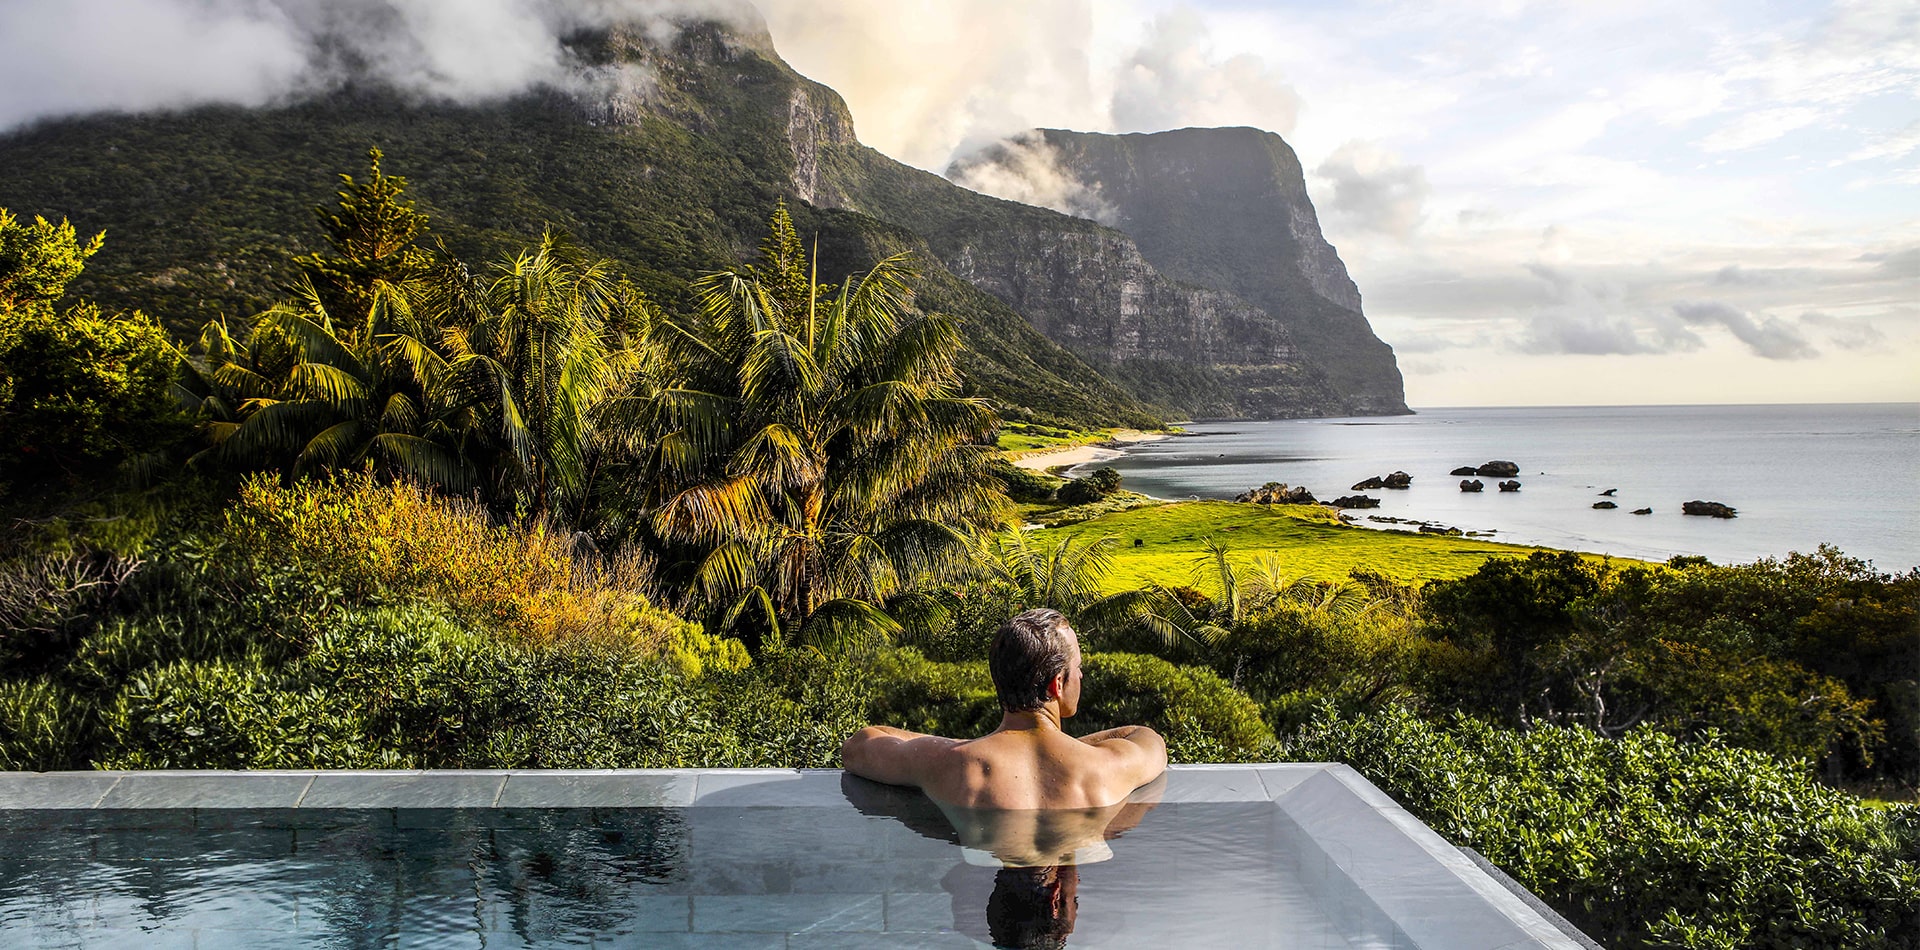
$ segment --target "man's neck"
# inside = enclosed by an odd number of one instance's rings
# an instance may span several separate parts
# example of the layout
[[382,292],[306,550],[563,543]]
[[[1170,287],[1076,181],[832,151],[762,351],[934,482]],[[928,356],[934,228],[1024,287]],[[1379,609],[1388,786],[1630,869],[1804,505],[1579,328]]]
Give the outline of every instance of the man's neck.
[[1015,712],[1004,712],[1002,721],[997,731],[1002,732],[1017,731],[1063,732],[1058,709],[1055,704],[1049,703],[1036,710]]

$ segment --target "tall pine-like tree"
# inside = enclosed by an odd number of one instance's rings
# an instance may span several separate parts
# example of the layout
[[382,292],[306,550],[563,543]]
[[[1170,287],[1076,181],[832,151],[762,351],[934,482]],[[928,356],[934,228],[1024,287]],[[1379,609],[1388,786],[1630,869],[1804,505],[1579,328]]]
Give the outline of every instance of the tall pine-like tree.
[[831,297],[833,287],[823,285],[815,287],[810,257],[797,232],[784,199],[778,202],[769,222],[769,233],[760,246],[761,260],[748,269],[770,299],[789,320],[803,319],[813,301]]
[[305,255],[296,260],[331,311],[338,314],[362,314],[372,304],[379,284],[397,285],[422,277],[432,269],[432,257],[416,243],[427,232],[428,216],[417,210],[413,201],[404,198],[406,178],[383,174],[381,149],[369,148],[369,174],[363,181],[342,173],[342,187],[333,206],[321,205],[314,209],[332,253]]

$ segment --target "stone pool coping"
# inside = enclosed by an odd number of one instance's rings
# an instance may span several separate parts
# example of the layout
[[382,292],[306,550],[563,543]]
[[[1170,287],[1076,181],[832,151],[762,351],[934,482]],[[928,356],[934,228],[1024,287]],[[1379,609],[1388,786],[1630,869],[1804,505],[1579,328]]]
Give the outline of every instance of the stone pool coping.
[[[676,770],[573,770],[0,772],[0,818],[47,827],[86,827],[92,820],[150,810],[220,822],[224,813],[266,810],[319,814],[344,810],[386,812],[405,825],[403,816],[443,810],[520,810],[561,808],[850,807],[840,770],[744,769],[684,769]],[[1526,947],[1581,950],[1594,944],[1516,886],[1501,881],[1346,765],[1330,763],[1174,766],[1154,795],[1161,804],[1270,802],[1307,834],[1324,854],[1416,946],[1458,946],[1469,932],[1475,945],[1497,950]]]

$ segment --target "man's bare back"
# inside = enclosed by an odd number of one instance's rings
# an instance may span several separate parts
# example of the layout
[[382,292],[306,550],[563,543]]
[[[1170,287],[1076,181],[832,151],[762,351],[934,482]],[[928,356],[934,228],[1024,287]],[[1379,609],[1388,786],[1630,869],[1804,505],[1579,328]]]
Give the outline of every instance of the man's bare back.
[[[1165,771],[1166,749],[1160,735],[1145,726],[1124,726],[1076,739],[1062,731],[1061,721],[1077,712],[1081,686],[1080,651],[1070,629],[1053,611],[1030,611],[1009,622],[996,637],[992,664],[1005,711],[999,729],[979,739],[959,740],[873,725],[853,734],[842,747],[845,768],[862,777],[891,784],[917,786],[941,804],[963,808],[1024,809],[1103,808],[1122,801],[1132,791]],[[1065,667],[1051,675],[1007,687],[1002,679],[1018,680],[1025,671],[1020,650],[1046,652],[1033,633],[1015,626],[1032,618],[1031,626],[1053,625],[1055,662],[1064,653]],[[1037,708],[1018,708],[1038,698]]]

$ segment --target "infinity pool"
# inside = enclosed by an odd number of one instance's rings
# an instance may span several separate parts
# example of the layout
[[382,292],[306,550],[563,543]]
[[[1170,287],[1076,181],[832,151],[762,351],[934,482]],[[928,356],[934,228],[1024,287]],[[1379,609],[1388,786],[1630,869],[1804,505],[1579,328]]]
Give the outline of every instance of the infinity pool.
[[71,773],[64,788],[55,776],[0,774],[0,944],[10,947],[1032,947],[1579,947],[1579,940],[1341,766],[1178,768],[1125,806],[1096,813],[1031,813],[994,828],[943,813],[921,795],[830,772],[467,773]]

